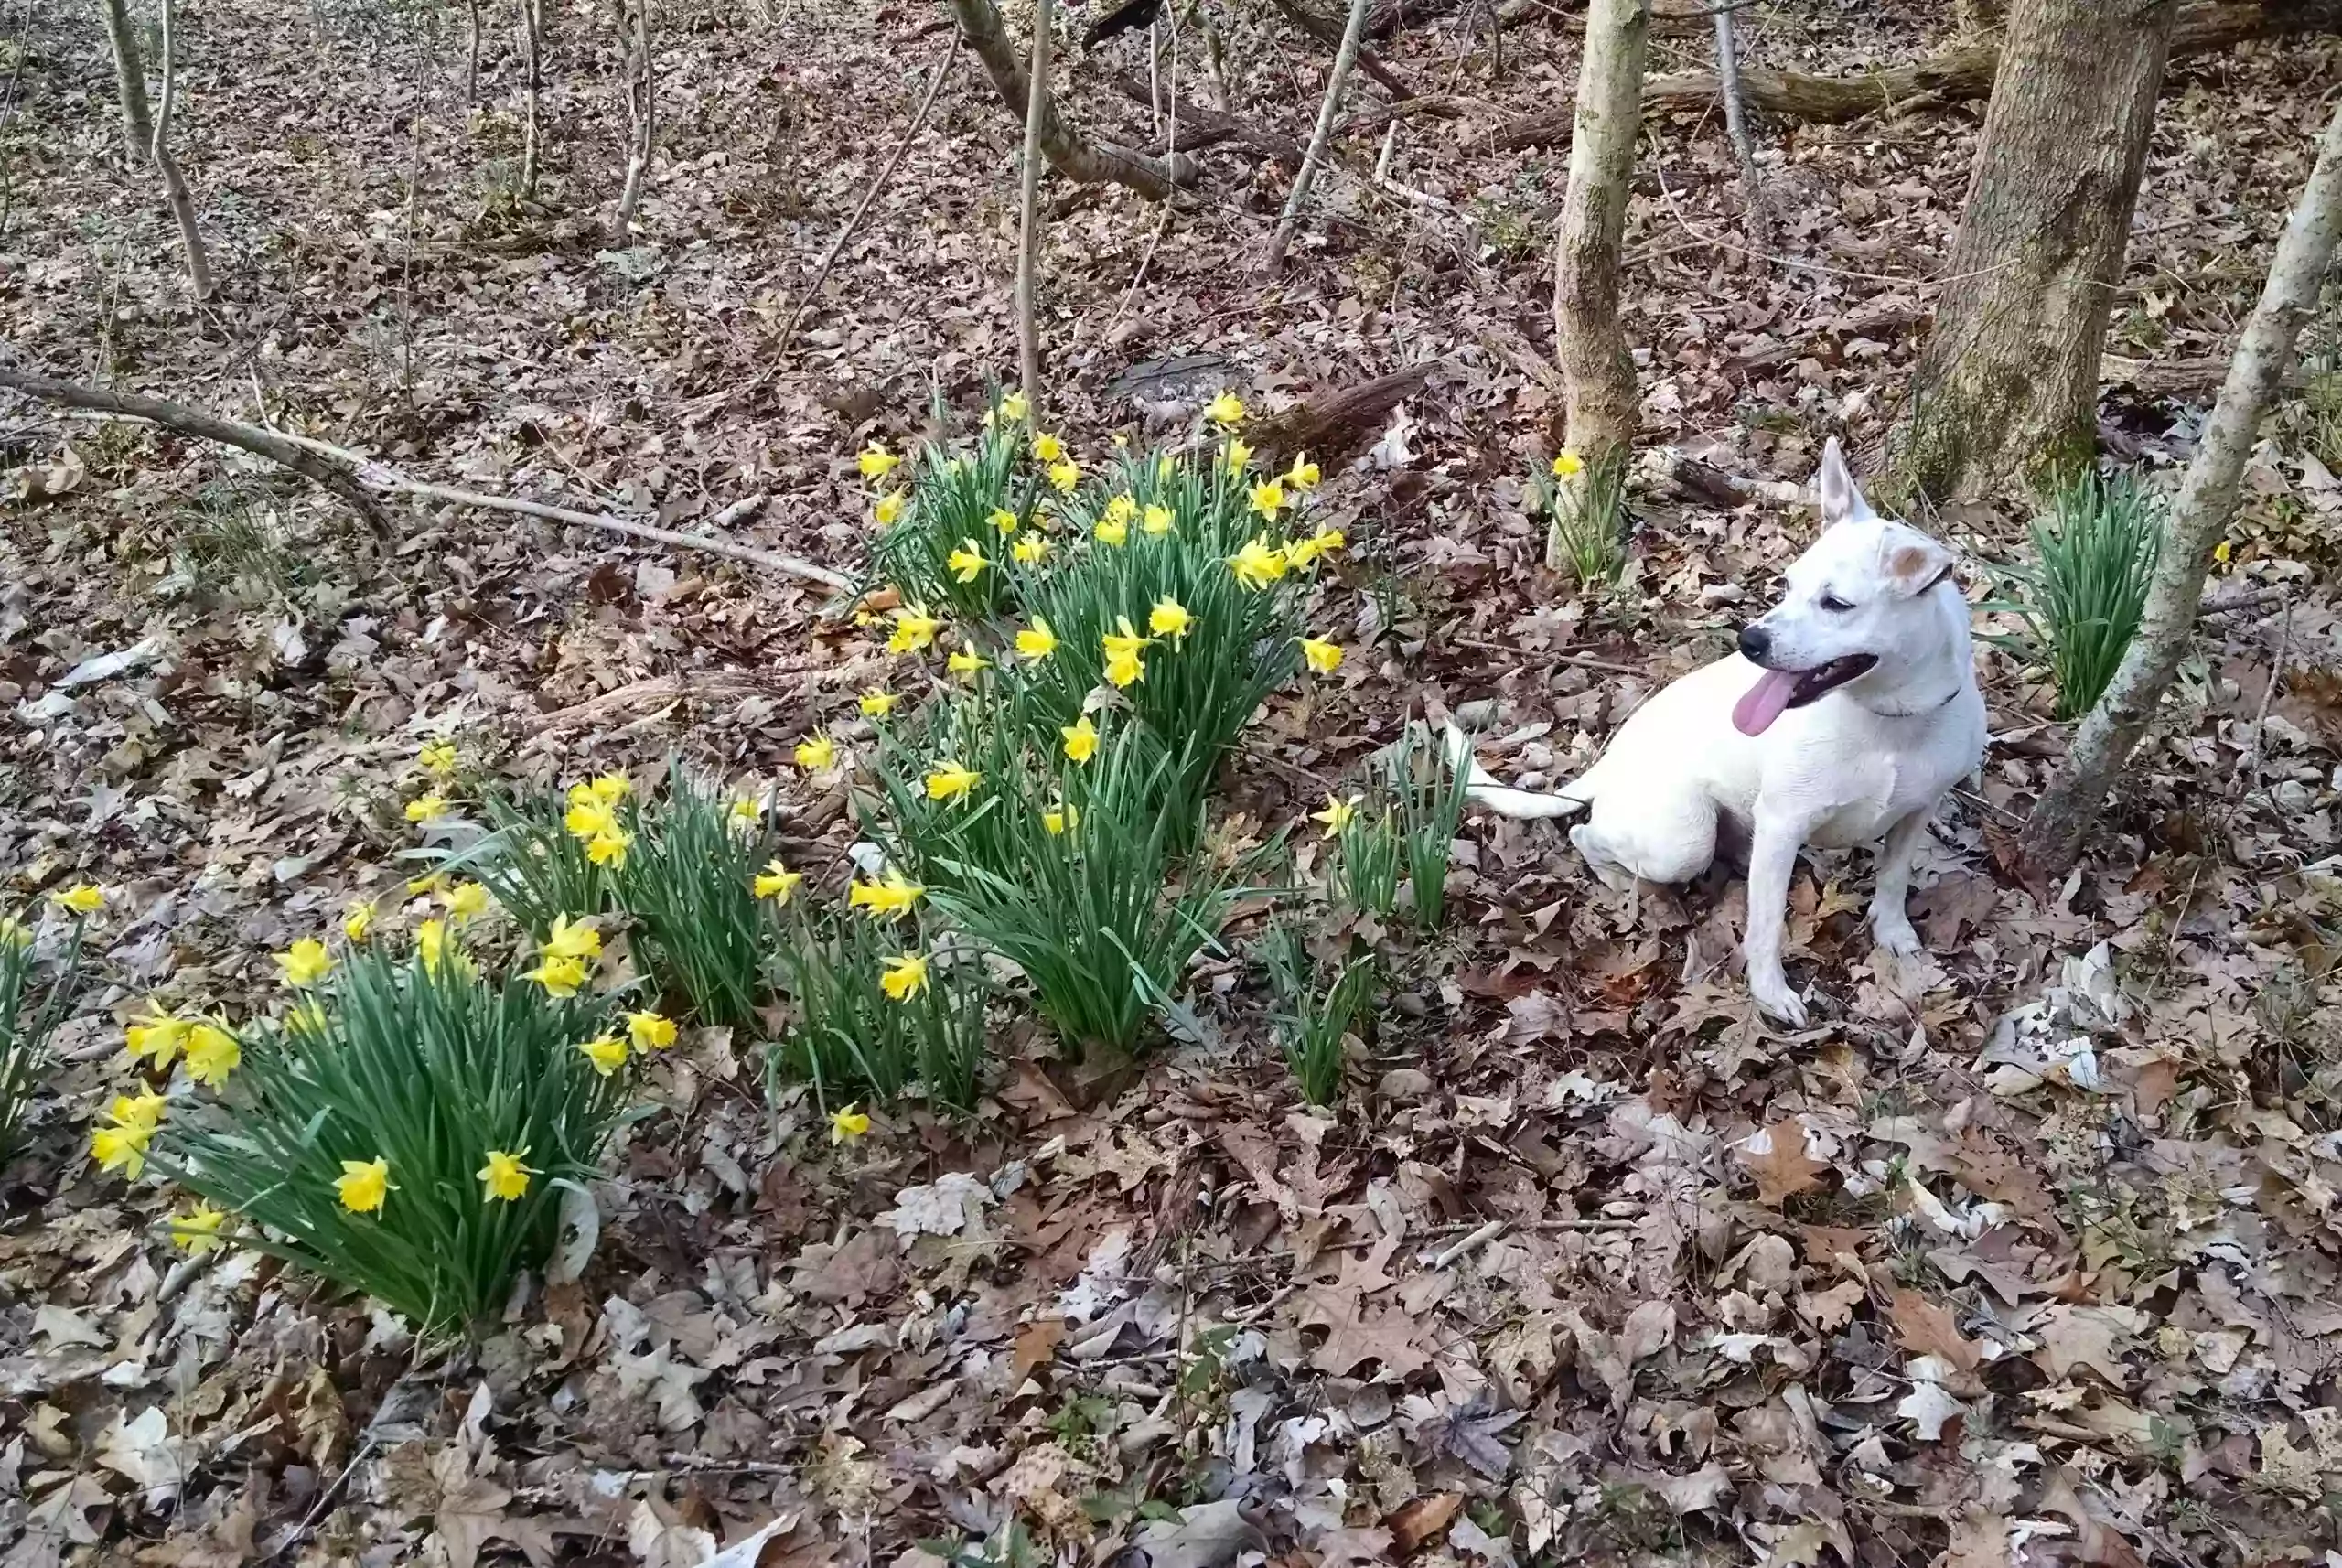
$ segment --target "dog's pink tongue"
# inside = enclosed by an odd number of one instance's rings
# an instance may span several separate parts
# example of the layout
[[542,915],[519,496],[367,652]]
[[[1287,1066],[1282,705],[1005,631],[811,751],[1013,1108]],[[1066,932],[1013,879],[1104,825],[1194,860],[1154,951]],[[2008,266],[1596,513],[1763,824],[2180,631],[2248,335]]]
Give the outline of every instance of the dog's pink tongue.
[[1735,703],[1732,715],[1734,725],[1745,736],[1755,736],[1766,730],[1785,711],[1793,693],[1797,678],[1795,673],[1767,669],[1761,671],[1758,681]]

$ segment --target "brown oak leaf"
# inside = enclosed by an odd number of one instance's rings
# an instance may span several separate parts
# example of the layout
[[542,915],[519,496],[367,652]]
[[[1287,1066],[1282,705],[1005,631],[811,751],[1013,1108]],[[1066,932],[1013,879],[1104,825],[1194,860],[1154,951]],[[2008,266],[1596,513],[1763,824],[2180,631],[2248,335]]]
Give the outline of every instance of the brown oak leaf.
[[[1759,1203],[1778,1208],[1789,1197],[1813,1189],[1829,1166],[1806,1154],[1806,1131],[1800,1119],[1793,1116],[1773,1124],[1738,1148],[1739,1157],[1757,1184]],[[1749,1145],[1766,1142],[1764,1152],[1754,1152]]]

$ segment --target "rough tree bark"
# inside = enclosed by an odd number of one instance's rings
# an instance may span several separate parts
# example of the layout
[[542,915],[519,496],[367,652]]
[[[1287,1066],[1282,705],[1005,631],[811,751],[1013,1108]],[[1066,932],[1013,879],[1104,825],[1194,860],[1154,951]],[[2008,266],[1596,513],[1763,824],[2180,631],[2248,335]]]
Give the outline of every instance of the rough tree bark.
[[1891,440],[1896,475],[1908,490],[1939,499],[2036,479],[2088,458],[2093,447],[2098,362],[2114,288],[2118,283],[2177,0],[2018,0],[2014,6],[1935,321],[1913,378],[1908,411]]
[[[1556,360],[1564,379],[1568,443],[1592,466],[1607,452],[1631,444],[1638,421],[1634,367],[1619,319],[1619,269],[1626,209],[1639,124],[1639,106],[1649,13],[1649,0],[1591,0],[1576,95],[1569,176],[1555,247]],[[1561,540],[1548,542],[1548,564],[1561,560]]]
[[2107,691],[2079,726],[2065,763],[2036,803],[2018,840],[2019,865],[2028,878],[2042,883],[2062,877],[2070,867],[2117,775],[2143,735],[2185,653],[2200,607],[2206,573],[2237,501],[2240,480],[2264,414],[2287,369],[2299,331],[2317,307],[2324,277],[2342,233],[2342,110],[2337,110],[2324,134],[2315,166],[2281,236],[2260,301],[2245,329],[2211,416],[2171,510],[2140,627]]
[[[1108,142],[1086,140],[1061,121],[1053,95],[1043,98],[1039,147],[1051,167],[1078,183],[1118,182],[1153,199],[1167,199],[1176,187],[1192,181],[1199,171],[1194,158],[1181,156],[1161,160]],[[1028,118],[1031,101],[1027,74],[993,0],[951,0],[962,37],[983,63],[1005,107],[1022,119]]]
[[613,243],[623,246],[631,233],[642,190],[656,150],[656,85],[651,50],[650,0],[628,0],[633,26],[625,92],[631,130],[628,156],[613,228]]
[[1317,166],[1323,161],[1349,73],[1358,55],[1370,0],[1350,0],[1345,28],[1334,59],[1314,131],[1272,240],[1266,260],[1266,269],[1272,273],[1281,272]]
[[210,298],[214,287],[189,189],[167,142],[176,96],[175,9],[171,0],[165,0],[162,16],[162,93],[159,113],[151,109],[145,87],[144,59],[125,0],[102,0],[102,9],[115,63],[118,98],[131,161],[151,163],[156,171],[183,243],[192,292],[199,301]]
[[481,39],[480,0],[467,0],[467,28],[465,101],[467,111],[474,106],[477,100]]
[[541,171],[541,124],[540,112],[543,24],[543,0],[519,0],[524,64],[524,119],[521,193],[526,197],[534,197]]
[[1015,299],[1019,328],[1021,383],[1035,429],[1039,427],[1044,403],[1038,321],[1037,278],[1041,229],[1038,194],[1045,122],[1049,113],[1048,84],[1052,33],[1052,0],[1037,0],[1031,49],[1021,171],[1018,260]]

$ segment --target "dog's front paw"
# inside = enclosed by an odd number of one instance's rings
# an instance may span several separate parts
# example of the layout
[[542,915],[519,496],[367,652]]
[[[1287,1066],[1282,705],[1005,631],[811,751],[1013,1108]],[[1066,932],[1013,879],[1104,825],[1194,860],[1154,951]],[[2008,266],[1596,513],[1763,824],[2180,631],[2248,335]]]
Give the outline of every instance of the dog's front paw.
[[1768,974],[1752,973],[1749,980],[1752,995],[1761,1010],[1794,1028],[1804,1028],[1809,1021],[1805,1004],[1784,973],[1777,969]]
[[1874,914],[1871,923],[1875,943],[1882,949],[1899,957],[1916,954],[1922,950],[1921,940],[1907,916],[1899,912]]

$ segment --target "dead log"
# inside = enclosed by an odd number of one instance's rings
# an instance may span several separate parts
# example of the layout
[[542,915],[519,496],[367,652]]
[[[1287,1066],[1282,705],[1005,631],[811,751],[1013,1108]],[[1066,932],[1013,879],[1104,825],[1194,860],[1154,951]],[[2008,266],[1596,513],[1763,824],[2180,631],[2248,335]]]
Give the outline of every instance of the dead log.
[[[1192,151],[1217,145],[1231,144],[1260,153],[1289,169],[1297,169],[1304,156],[1301,145],[1234,116],[1213,111],[1188,100],[1178,100],[1171,112],[1178,129],[1180,150]],[[1146,83],[1127,73],[1099,68],[1085,60],[1089,74],[1096,77],[1133,102],[1152,107],[1155,101]]]
[[[1047,162],[1059,173],[1080,184],[1120,183],[1154,200],[1167,200],[1176,186],[1192,182],[1199,171],[1192,158],[1176,158],[1169,162],[1105,143],[1085,139],[1059,116],[1054,98],[1046,94],[1038,106],[1037,141]],[[1026,70],[993,0],[951,0],[963,39],[979,57],[1004,103],[1022,123],[1031,103]]]
[[1258,422],[1245,432],[1248,440],[1268,467],[1280,467],[1304,454],[1328,468],[1351,460],[1377,441],[1385,430],[1388,414],[1400,402],[1423,391],[1433,365],[1425,364],[1307,399],[1279,414]]
[[[1339,48],[1344,28],[1317,15],[1300,0],[1275,0],[1276,6],[1294,23],[1328,48]],[[1417,95],[1402,78],[1398,77],[1372,50],[1360,46],[1357,52],[1357,66],[1399,100],[1412,99]]]
[[[1892,113],[1989,97],[2000,54],[1997,41],[1964,43],[1917,60],[1853,76],[1830,76],[1750,68],[1740,72],[1744,96],[1749,107],[1810,123],[1843,123],[1881,112]],[[2249,40],[2295,33],[2342,31],[2342,0],[2228,0],[2186,8],[2174,26],[2169,58],[2224,50]],[[1720,87],[1714,72],[1683,72],[1651,78],[1644,87],[1645,103],[1657,106],[1703,104],[1715,99]]]

